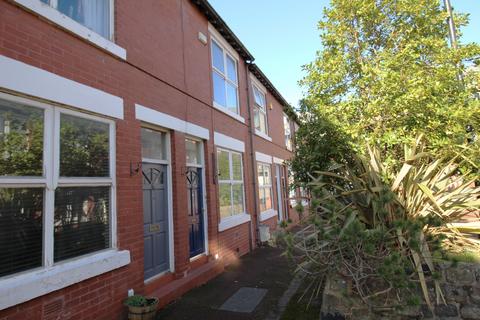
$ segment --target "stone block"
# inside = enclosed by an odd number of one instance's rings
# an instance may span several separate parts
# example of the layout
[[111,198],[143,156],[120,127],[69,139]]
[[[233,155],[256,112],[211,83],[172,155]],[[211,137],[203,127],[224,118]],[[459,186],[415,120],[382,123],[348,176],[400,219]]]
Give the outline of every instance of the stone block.
[[480,307],[474,306],[463,306],[460,311],[462,318],[466,320],[475,320],[480,319]]
[[445,305],[441,304],[436,306],[434,311],[436,316],[443,317],[457,317],[458,315],[457,305],[449,304]]

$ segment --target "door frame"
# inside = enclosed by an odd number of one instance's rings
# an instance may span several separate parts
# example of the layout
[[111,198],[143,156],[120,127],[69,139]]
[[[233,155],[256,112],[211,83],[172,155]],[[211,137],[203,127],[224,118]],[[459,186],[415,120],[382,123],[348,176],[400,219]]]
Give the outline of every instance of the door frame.
[[202,169],[202,202],[203,208],[202,212],[204,240],[204,252],[196,256],[190,258],[190,261],[194,261],[204,255],[208,256],[209,252],[208,243],[208,215],[207,200],[206,177],[205,154],[205,144],[203,140],[194,136],[186,135],[185,139],[193,140],[199,143],[199,147],[201,151],[200,154],[200,164],[186,163],[186,167],[194,167]]
[[164,275],[169,272],[173,273],[175,269],[174,241],[173,209],[173,196],[171,154],[171,138],[170,131],[147,123],[142,123],[140,128],[145,128],[153,130],[165,134],[165,144],[166,160],[158,160],[146,158],[142,158],[142,162],[162,164],[167,166],[167,184],[168,226],[168,230],[169,234],[168,238],[169,244],[169,269],[160,273],[149,278],[144,280],[144,284],[150,282]]

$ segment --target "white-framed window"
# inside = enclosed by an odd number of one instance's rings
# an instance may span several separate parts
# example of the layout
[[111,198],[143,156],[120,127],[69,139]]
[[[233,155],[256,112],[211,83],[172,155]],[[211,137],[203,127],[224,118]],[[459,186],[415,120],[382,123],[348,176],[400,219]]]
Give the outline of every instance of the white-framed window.
[[214,105],[225,109],[234,114],[239,114],[238,82],[238,64],[236,59],[217,41],[213,37],[211,38],[212,64],[213,95],[214,101]]
[[257,162],[257,174],[259,189],[259,196],[260,212],[265,212],[273,208],[272,203],[273,203],[272,198],[273,198],[272,191],[272,182],[271,169],[271,165],[265,163]]
[[245,213],[244,188],[242,154],[241,153],[219,148],[217,150],[217,173],[219,188],[219,199],[220,215],[221,219]]
[[49,5],[60,12],[105,38],[113,41],[113,0],[39,0],[42,2]]
[[266,98],[266,94],[259,88],[253,83],[254,105],[254,123],[256,131],[268,136],[268,123],[267,119]]
[[33,269],[50,267],[63,261],[116,246],[115,222],[115,123],[110,120],[32,101],[21,99],[22,103],[16,102],[20,98],[0,99],[0,277],[6,276]]
[[292,134],[289,117],[285,114],[283,116],[284,129],[285,141],[285,145],[288,150],[291,151],[293,150],[293,145]]

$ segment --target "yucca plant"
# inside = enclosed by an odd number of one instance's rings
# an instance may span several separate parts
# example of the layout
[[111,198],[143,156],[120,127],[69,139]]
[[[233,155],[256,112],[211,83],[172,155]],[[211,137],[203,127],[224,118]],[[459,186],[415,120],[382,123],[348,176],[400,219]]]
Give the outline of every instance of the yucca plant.
[[[434,300],[436,304],[445,303],[439,283],[439,269],[438,262],[448,256],[448,250],[469,247],[474,250],[480,250],[479,244],[458,231],[452,224],[467,214],[480,209],[480,188],[475,188],[472,180],[467,181],[458,170],[458,159],[436,159],[425,150],[421,136],[411,146],[405,146],[405,154],[402,168],[395,174],[383,165],[378,152],[375,148],[368,148],[367,156],[357,156],[356,165],[349,167],[338,165],[327,172],[317,172],[311,185],[313,195],[311,205],[312,213],[309,224],[288,239],[289,247],[288,253],[299,258],[298,271],[312,278],[311,284],[320,284],[324,278],[332,275],[344,277],[351,283],[351,292],[359,296],[365,304],[372,308],[380,306],[397,307],[425,302],[433,310]],[[317,288],[311,292],[321,291]]]

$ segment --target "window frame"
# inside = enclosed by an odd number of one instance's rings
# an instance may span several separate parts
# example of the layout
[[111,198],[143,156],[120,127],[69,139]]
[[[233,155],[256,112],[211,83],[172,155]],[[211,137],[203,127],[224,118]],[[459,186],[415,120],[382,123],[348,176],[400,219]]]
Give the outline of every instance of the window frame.
[[[116,130],[115,121],[105,118],[33,100],[0,93],[0,99],[41,109],[44,111],[43,161],[43,172],[41,177],[0,176],[0,188],[42,188],[44,196],[42,242],[42,264],[38,267],[0,277],[0,281],[5,278],[40,270],[44,271],[56,266],[67,264],[71,261],[98,254],[117,248],[116,173],[116,139],[115,134]],[[99,186],[108,186],[110,190],[109,237],[109,246],[101,250],[67,259],[54,262],[54,228],[55,192],[58,187],[97,187]],[[109,124],[109,177],[60,177],[60,114],[66,114],[81,118]]]
[[[13,0],[19,5],[39,15],[66,30],[91,43],[97,47],[108,52],[113,55],[126,61],[127,55],[126,50],[114,43],[115,35],[115,0],[109,0],[110,9],[109,16],[109,34],[108,38],[101,35],[90,29],[79,22],[65,15],[59,11],[57,9],[58,0],[49,0],[48,4],[38,0]],[[52,2],[55,6],[51,5]]]
[[[268,114],[267,109],[267,95],[265,91],[260,88],[256,83],[252,83],[252,89],[254,105],[254,126],[255,124],[255,112],[257,111],[263,115],[265,119],[265,132],[261,130],[258,130],[256,126],[255,127],[255,132],[257,135],[270,137],[269,136]],[[265,105],[263,106],[259,105],[256,101],[255,96],[255,90],[262,95],[263,95]]]
[[[238,59],[233,55],[229,51],[222,43],[223,42],[219,40],[214,36],[210,34],[211,40],[210,48],[211,52],[212,81],[212,97],[213,105],[217,108],[237,116],[240,116],[239,84]],[[229,83],[235,87],[236,95],[236,112],[231,111],[226,105],[224,106],[215,101],[215,88],[213,80],[213,72],[215,72],[226,82],[224,86],[224,94],[227,99],[227,83]],[[223,62],[224,68],[224,73],[220,70],[215,67],[214,62],[213,48],[214,42],[222,51]],[[237,83],[235,83],[228,78],[227,57],[234,61],[235,65],[235,72],[237,80]]]
[[273,195],[273,181],[272,170],[272,166],[270,163],[260,162],[262,161],[257,161],[257,179],[261,178],[260,177],[260,173],[258,169],[259,166],[263,167],[262,168],[262,177],[264,181],[265,179],[265,167],[269,168],[270,175],[269,176],[270,182],[269,184],[265,184],[265,180],[263,185],[258,184],[258,191],[259,207],[260,205],[260,191],[265,189],[269,189],[270,191],[271,207],[266,209],[262,211],[260,207],[260,214],[265,213],[274,210]]
[[[285,146],[287,150],[292,151],[293,151],[293,147],[292,128],[290,118],[286,115],[288,114],[283,113],[284,134]],[[288,134],[287,131],[287,124],[288,126]]]
[[[227,152],[229,156],[229,172],[230,176],[229,179],[219,179],[219,168],[217,164],[217,172],[216,172],[218,184],[218,195],[219,193],[221,184],[230,184],[230,215],[226,217],[222,217],[219,209],[219,213],[220,221],[225,220],[231,219],[233,217],[244,215],[246,214],[245,189],[244,167],[243,160],[243,155],[241,152],[235,151],[228,149],[217,147],[216,158],[216,162],[218,165],[218,154],[221,152]],[[234,210],[233,209],[234,205],[233,201],[233,185],[242,185],[242,198],[243,212],[239,213],[233,214]],[[242,175],[242,180],[233,180],[233,164],[232,155],[236,154],[240,156],[240,160]],[[220,199],[219,195],[218,197],[219,201]]]

